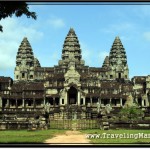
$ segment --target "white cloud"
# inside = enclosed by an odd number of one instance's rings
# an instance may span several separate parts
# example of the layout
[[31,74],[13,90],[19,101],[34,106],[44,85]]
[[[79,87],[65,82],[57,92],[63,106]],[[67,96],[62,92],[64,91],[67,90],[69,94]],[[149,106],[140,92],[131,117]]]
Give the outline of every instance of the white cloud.
[[103,32],[108,33],[116,33],[121,31],[125,32],[123,31],[132,30],[133,30],[135,26],[134,25],[134,24],[127,22],[123,22],[121,23],[108,25],[106,28],[101,29]]
[[52,17],[47,21],[49,25],[50,24],[52,27],[56,28],[60,28],[65,27],[65,23],[63,19],[54,17]]
[[144,32],[143,35],[144,39],[148,41],[150,41],[150,31],[148,32]]
[[85,65],[87,65],[91,66],[92,64],[92,60],[93,54],[91,49],[90,51],[90,49],[87,44],[86,44],[82,42],[80,42],[82,53],[82,58],[85,62]]
[[105,51],[101,51],[98,55],[99,59],[101,64],[103,64],[104,60],[106,56],[109,56],[109,53]]
[[[43,34],[43,33],[37,30],[34,26],[34,25],[29,26],[25,26],[22,22],[22,25],[17,19],[13,18],[9,18],[2,20],[0,23],[3,27],[3,32],[0,32],[0,71],[5,70],[14,69],[16,60],[16,56],[19,46],[21,42],[25,36],[28,38],[30,43],[31,43],[38,40],[42,38]],[[31,45],[32,47],[32,44]]]

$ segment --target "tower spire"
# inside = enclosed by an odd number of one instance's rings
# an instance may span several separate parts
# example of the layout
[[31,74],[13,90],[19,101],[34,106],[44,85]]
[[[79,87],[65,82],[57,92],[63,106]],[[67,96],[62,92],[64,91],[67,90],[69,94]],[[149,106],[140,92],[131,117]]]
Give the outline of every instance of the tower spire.
[[[128,79],[128,72],[129,72],[127,63],[127,59],[126,52],[120,39],[119,36],[117,36],[114,41],[112,47],[110,51],[109,58],[109,62],[112,69],[112,74],[114,74],[113,76],[116,78],[123,78]],[[116,73],[113,73],[114,72]]]
[[72,61],[76,64],[84,64],[84,61],[80,59],[82,58],[80,46],[78,38],[76,35],[76,34],[73,28],[70,28],[70,29],[66,37],[63,45],[62,54],[62,60],[60,61],[59,62],[60,65],[65,64],[63,65],[68,64],[70,64],[68,63]]
[[104,68],[109,67],[109,56],[106,56],[102,66]]
[[24,37],[19,47],[16,58],[16,62],[15,73],[14,71],[15,76],[14,79],[17,80],[33,80],[34,78],[34,67],[40,67],[40,63],[39,63],[38,59],[34,58],[34,56],[32,48],[27,38],[28,37]]
[[110,51],[109,60],[112,66],[113,65],[120,65],[121,64],[125,66],[126,64],[127,66],[127,59],[125,50],[121,41],[119,37],[120,36],[117,36],[114,41],[112,47]]

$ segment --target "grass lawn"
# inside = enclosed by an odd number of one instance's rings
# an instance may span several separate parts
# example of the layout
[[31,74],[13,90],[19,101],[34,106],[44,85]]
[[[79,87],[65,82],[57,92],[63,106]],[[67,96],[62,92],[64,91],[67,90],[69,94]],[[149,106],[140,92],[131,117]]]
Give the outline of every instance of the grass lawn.
[[[140,133],[148,134],[150,135],[150,130],[122,130],[124,129],[120,130],[103,130],[95,129],[93,130],[81,130],[81,132],[85,134],[85,136],[88,134],[100,134],[101,137],[101,135],[106,138],[101,138],[97,137],[97,139],[94,135],[95,138],[89,138],[91,141],[91,143],[99,144],[106,143],[113,144],[117,144],[122,143],[122,144],[126,143],[133,144],[150,144],[150,137],[149,135],[149,138],[139,138],[135,139],[137,135],[134,135]],[[133,135],[129,135],[133,137],[129,138],[114,138],[114,136],[112,134],[122,134],[126,134],[126,136],[130,134],[135,134]],[[106,135],[106,134],[110,134],[111,134],[111,135],[108,136],[108,139]],[[113,137],[111,139],[110,136],[111,136]]]
[[52,130],[39,130],[35,131],[19,130],[17,131],[13,130],[9,131],[10,130],[6,131],[0,131],[0,143],[42,143],[47,139],[54,137],[56,134],[60,134],[65,132],[67,130],[60,130],[56,129],[58,130],[50,129]]

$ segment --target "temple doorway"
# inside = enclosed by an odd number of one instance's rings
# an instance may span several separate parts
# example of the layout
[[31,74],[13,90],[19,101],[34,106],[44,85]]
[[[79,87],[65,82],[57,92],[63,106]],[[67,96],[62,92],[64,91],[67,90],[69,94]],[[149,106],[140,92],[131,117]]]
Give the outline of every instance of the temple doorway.
[[77,104],[77,89],[73,87],[69,87],[71,88],[68,90],[68,103],[71,104]]

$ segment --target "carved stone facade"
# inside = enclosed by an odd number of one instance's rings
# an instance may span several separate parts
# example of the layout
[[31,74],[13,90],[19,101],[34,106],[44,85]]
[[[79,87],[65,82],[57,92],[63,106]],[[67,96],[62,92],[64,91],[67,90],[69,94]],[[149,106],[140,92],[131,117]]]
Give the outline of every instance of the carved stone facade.
[[0,103],[2,111],[13,111],[12,107],[16,110],[27,111],[33,111],[36,113],[43,110],[46,104],[50,105],[50,112],[60,112],[65,109],[73,107],[77,110],[80,108],[82,116],[85,117],[84,113],[90,113],[97,113],[97,107],[103,107],[109,104],[114,108],[119,107],[123,107],[126,103],[127,98],[132,95],[134,101],[138,103],[142,107],[149,107],[150,103],[150,76],[138,77],[133,77],[131,81],[129,78],[129,72],[126,53],[124,48],[119,37],[116,37],[112,46],[109,56],[106,56],[102,67],[92,67],[86,66],[84,60],[82,60],[82,53],[78,39],[73,28],[71,28],[68,33],[65,39],[62,51],[62,58],[55,67],[41,67],[38,59],[34,57],[33,51],[29,42],[26,37],[24,38],[18,50],[16,61],[16,65],[14,73],[14,82],[10,77],[9,82],[7,79],[7,85],[6,89],[2,90],[5,83],[1,81],[6,79],[6,77],[1,77],[0,84],[1,96]]

